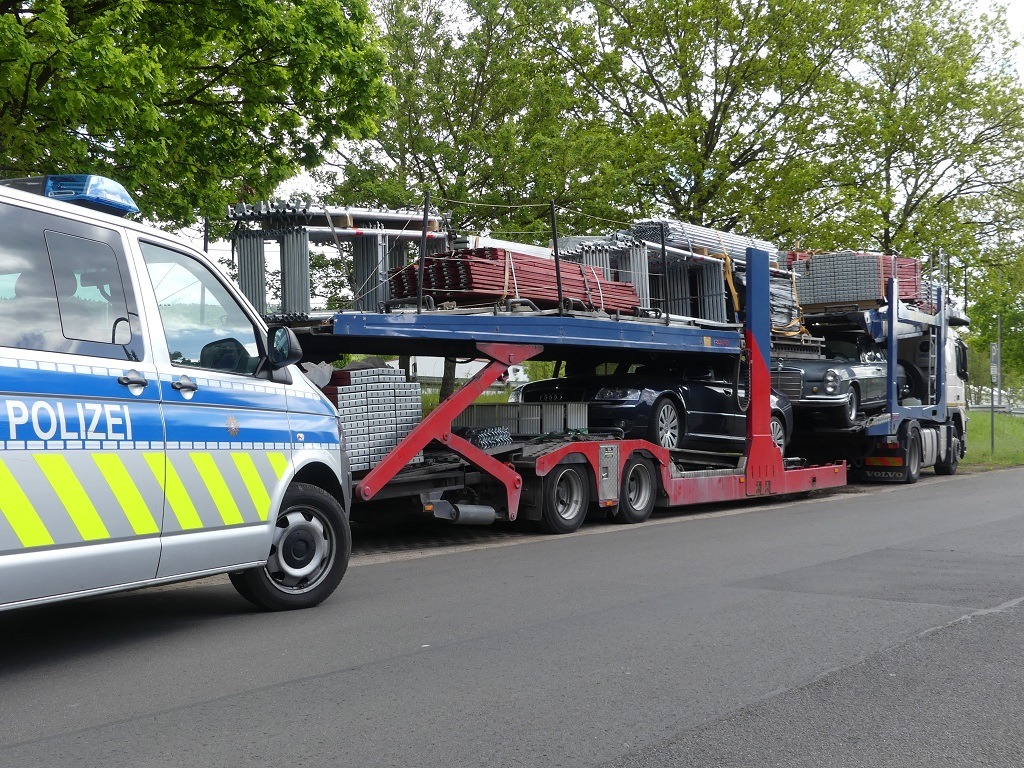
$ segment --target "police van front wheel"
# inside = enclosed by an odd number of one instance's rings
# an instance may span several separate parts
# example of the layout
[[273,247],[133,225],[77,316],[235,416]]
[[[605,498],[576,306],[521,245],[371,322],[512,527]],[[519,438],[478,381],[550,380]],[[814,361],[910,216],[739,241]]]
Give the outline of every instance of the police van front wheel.
[[277,520],[270,554],[265,567],[232,573],[229,578],[239,594],[259,607],[270,610],[288,610],[315,606],[327,598],[336,589],[346,570],[351,552],[351,535],[347,519],[339,502],[323,488],[303,483],[294,483],[286,493]]

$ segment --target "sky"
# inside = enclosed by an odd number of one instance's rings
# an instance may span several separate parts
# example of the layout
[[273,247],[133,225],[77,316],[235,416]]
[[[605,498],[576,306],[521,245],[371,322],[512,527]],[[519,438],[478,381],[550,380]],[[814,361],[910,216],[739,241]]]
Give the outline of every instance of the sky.
[[[1009,0],[1006,4],[1006,18],[1011,32],[1018,42],[1024,40],[1024,3],[1019,0]],[[1023,43],[1016,53],[1017,66],[1018,72],[1024,74],[1024,45]]]

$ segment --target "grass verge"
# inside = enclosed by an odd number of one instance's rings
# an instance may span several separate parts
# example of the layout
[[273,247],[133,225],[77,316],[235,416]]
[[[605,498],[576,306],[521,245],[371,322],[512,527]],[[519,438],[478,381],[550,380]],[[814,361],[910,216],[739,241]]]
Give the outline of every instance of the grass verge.
[[970,411],[970,420],[968,426],[967,454],[961,463],[964,467],[975,469],[986,469],[1024,465],[1024,418],[1014,416],[1004,413],[995,413],[994,430],[995,451],[992,450],[993,421],[989,410],[978,407]]

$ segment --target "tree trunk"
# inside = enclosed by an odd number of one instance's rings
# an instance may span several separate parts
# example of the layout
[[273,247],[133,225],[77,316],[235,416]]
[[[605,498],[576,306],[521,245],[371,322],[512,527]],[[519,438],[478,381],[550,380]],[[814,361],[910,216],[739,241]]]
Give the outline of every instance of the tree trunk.
[[456,362],[454,358],[445,358],[443,374],[439,392],[439,402],[442,402],[449,398],[455,391],[456,375]]

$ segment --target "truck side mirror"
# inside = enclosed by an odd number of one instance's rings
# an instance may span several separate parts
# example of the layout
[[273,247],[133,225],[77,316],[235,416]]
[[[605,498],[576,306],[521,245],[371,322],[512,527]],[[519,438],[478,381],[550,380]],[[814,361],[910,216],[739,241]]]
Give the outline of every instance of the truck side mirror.
[[269,328],[267,345],[268,353],[268,362],[271,369],[276,370],[299,362],[302,358],[303,354],[301,346],[294,332],[289,328],[282,326],[277,326]]

